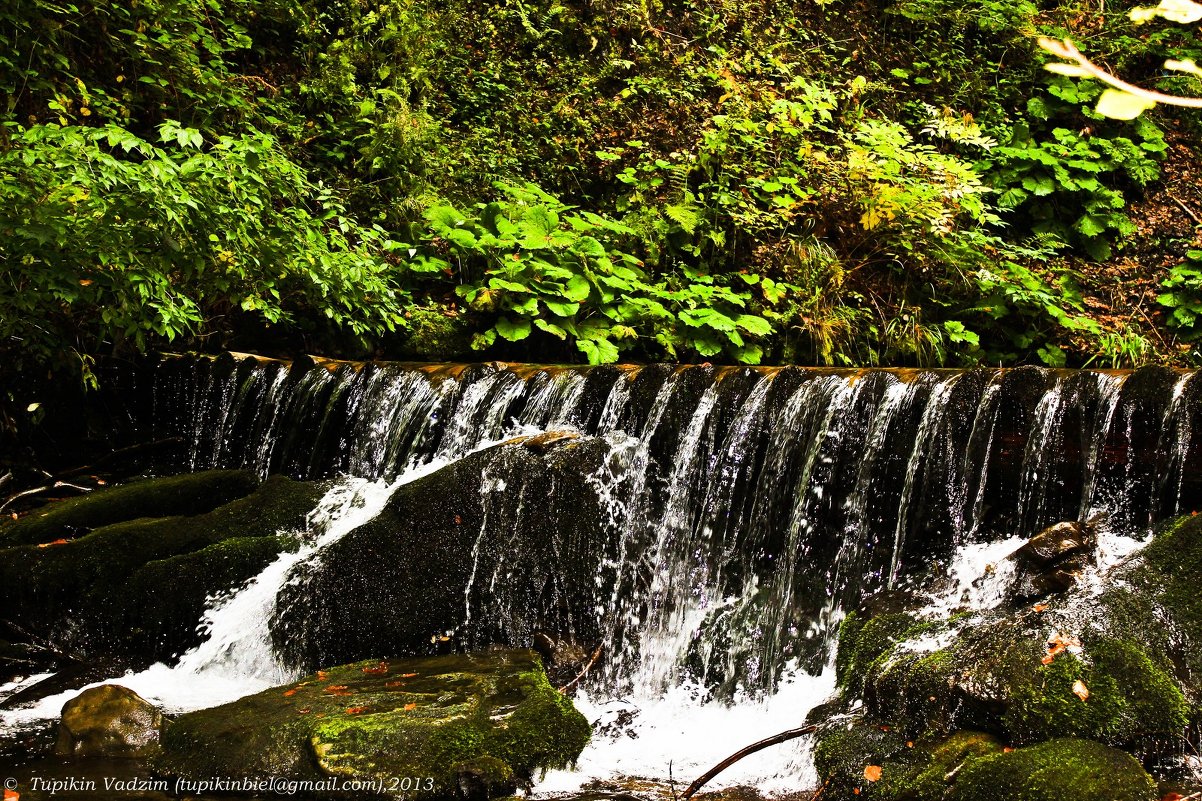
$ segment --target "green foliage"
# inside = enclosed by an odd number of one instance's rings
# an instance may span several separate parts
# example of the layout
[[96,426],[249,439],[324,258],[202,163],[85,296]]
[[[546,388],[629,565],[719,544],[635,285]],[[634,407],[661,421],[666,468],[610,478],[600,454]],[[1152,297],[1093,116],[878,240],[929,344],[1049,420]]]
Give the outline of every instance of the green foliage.
[[207,142],[197,130],[164,122],[157,145],[114,125],[92,128],[53,125],[7,128],[11,146],[0,155],[0,258],[8,266],[0,290],[0,340],[6,348],[18,342],[23,360],[61,363],[66,348],[83,355],[126,344],[141,351],[153,344],[229,328],[229,317],[252,316],[267,324],[295,322],[298,313],[315,316],[356,334],[378,336],[398,325],[402,298],[383,252],[387,242],[380,231],[359,227],[345,217],[335,197],[311,183],[266,134],[254,132]]
[[[993,150],[981,166],[1001,193],[997,201],[1002,208],[1015,210],[1026,216],[1033,231],[1052,235],[1066,243],[1079,246],[1096,260],[1110,257],[1112,240],[1130,236],[1136,228],[1125,212],[1127,202],[1122,186],[1142,188],[1160,176],[1156,160],[1166,147],[1161,129],[1146,119],[1134,124],[1134,137],[1097,135],[1056,126],[1044,137],[1033,134],[1032,127],[1024,122],[1011,128],[1004,144]],[[1047,102],[1037,98],[1027,104],[1034,121],[1049,119],[1053,112]],[[1051,92],[1074,102],[1086,99],[1078,94],[1084,89],[1067,84],[1053,84]]]
[[424,240],[435,252],[445,251],[443,258],[415,252],[410,263],[415,272],[452,273],[463,281],[455,291],[476,311],[496,313],[495,325],[477,338],[476,347],[486,348],[501,340],[520,342],[536,331],[574,344],[592,365],[616,361],[622,351],[640,347],[646,352],[661,351],[674,358],[682,351],[708,357],[725,354],[741,362],[758,363],[762,352],[754,342],[773,333],[765,318],[746,312],[750,294],[746,287],[729,287],[704,274],[686,273],[649,278],[638,259],[618,249],[620,239],[632,233],[630,228],[591,212],[577,213],[552,196],[530,185],[520,187],[498,183],[502,200],[477,206],[470,214],[445,205],[429,209]]
[[[32,0],[0,10],[0,167],[3,171],[0,251],[15,277],[0,288],[0,346],[38,364],[74,349],[78,364],[105,350],[147,348],[169,340],[218,347],[231,341],[212,333],[233,326],[235,341],[270,348],[346,349],[348,333],[379,352],[461,358],[466,340],[505,358],[605,361],[648,358],[797,361],[827,364],[1129,363],[1165,355],[1144,327],[1097,324],[1084,300],[1100,288],[1078,257],[1104,259],[1133,232],[1131,206],[1156,185],[1166,140],[1150,120],[1120,126],[1092,113],[1098,87],[1044,74],[1033,35],[1088,37],[1112,66],[1172,90],[1183,80],[1149,71],[1163,52],[1179,59],[1202,57],[1194,32],[1177,26],[1135,28],[1121,9],[1099,13],[1068,2],[897,0],[868,15],[840,0],[809,4],[706,4],[691,0],[502,0],[486,9],[464,0],[425,4],[409,0],[146,0],[122,4]],[[1192,337],[1191,275],[1174,271],[1163,297],[1182,338]],[[407,320],[422,330],[407,340],[388,334]]]
[[1202,335],[1202,250],[1189,250],[1186,254],[1186,260],[1170,269],[1168,277],[1161,284],[1168,291],[1159,295],[1157,299],[1159,303],[1169,309],[1168,325],[1179,333],[1187,341],[1193,341]]

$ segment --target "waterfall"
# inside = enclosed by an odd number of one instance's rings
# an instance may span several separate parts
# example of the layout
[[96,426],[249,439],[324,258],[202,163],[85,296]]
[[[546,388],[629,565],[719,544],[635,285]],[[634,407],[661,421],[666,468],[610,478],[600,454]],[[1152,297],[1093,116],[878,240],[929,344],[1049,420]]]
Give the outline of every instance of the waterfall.
[[[544,368],[497,364],[439,366],[270,361],[226,356],[216,360],[167,358],[156,368],[152,421],[155,437],[183,437],[188,468],[235,467],[308,479],[337,479],[294,553],[285,554],[244,587],[213,602],[202,624],[208,639],[173,666],[147,671],[263,684],[282,681],[295,671],[272,650],[266,628],[279,592],[308,569],[319,570],[322,551],[381,509],[397,488],[511,436],[566,430],[604,443],[606,456],[588,481],[599,501],[602,540],[592,597],[578,599],[569,632],[597,632],[607,650],[578,701],[598,727],[579,774],[551,774],[543,789],[567,788],[591,777],[624,774],[666,779],[670,760],[676,779],[688,778],[737,746],[795,725],[833,690],[833,635],[840,618],[870,594],[887,589],[921,589],[935,579],[948,588],[943,603],[989,603],[991,588],[971,585],[980,566],[1007,553],[1042,527],[1061,520],[1102,519],[1108,536],[1135,543],[1166,517],[1192,508],[1202,494],[1202,384],[1195,375],[1156,368],[1130,373],[1036,369],[949,371],[680,367]],[[494,556],[523,519],[546,511],[512,476],[484,475],[481,524],[470,553],[470,573],[448,625],[471,645],[527,637],[544,610],[525,607],[509,589],[515,579]],[[803,746],[794,742],[745,761],[722,781],[752,781],[764,789],[796,787],[809,762]]]

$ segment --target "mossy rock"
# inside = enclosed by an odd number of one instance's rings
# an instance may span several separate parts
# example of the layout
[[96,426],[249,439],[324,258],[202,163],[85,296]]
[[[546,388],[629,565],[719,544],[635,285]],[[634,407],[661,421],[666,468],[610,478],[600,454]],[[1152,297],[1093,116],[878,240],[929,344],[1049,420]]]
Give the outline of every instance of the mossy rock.
[[361,662],[316,673],[292,685],[276,688],[223,706],[184,715],[167,725],[157,768],[170,775],[197,779],[215,775],[301,779],[338,776],[350,779],[377,779],[386,787],[401,779],[421,779],[407,795],[411,799],[454,798],[470,787],[472,797],[489,798],[510,795],[540,770],[565,767],[575,760],[589,739],[589,725],[568,700],[549,685],[536,653],[525,650],[500,650],[476,654]]
[[[197,643],[196,626],[210,596],[228,590],[255,575],[291,542],[279,533],[304,527],[305,519],[324,492],[324,486],[272,476],[249,493],[198,515],[131,519],[109,524],[62,543],[21,545],[0,549],[0,598],[8,616],[15,622],[85,654],[122,653],[144,662],[168,657]],[[175,478],[144,482],[178,487]]]
[[954,801],[1063,801],[1070,798],[1076,801],[1153,801],[1157,798],[1156,784],[1136,759],[1126,753],[1092,741],[1066,738],[1053,740],[1033,746],[985,756],[966,762],[955,778],[950,798]]
[[842,801],[862,798],[867,800],[881,797],[875,783],[866,773],[867,768],[888,766],[890,771],[897,770],[914,771],[920,766],[920,756],[914,751],[912,742],[892,727],[874,719],[857,718],[850,721],[828,725],[817,736],[814,754],[814,763],[823,789],[823,796],[833,801]]
[[56,502],[15,521],[0,526],[0,547],[46,543],[62,539],[73,539],[85,533],[116,523],[142,518],[199,515],[252,493],[259,483],[251,472],[238,470],[213,470],[198,473],[142,481],[98,490],[80,497]]
[[1202,515],[1193,515],[1180,518],[1164,528],[1142,552],[1139,559],[1118,574],[1121,583],[1106,591],[1101,598],[1109,628],[1120,636],[1146,643],[1148,651],[1167,669],[1174,673],[1186,690],[1188,699],[1196,707],[1202,705],[1202,595],[1197,591],[1202,584]]
[[163,718],[159,710],[128,688],[112,683],[88,689],[65,704],[62,711],[55,751],[59,756],[121,758],[146,757],[157,752]]
[[402,347],[403,356],[425,361],[438,362],[454,361],[468,356],[473,353],[472,345],[473,327],[468,317],[444,306],[434,304],[425,306],[417,306],[405,313],[410,332]]

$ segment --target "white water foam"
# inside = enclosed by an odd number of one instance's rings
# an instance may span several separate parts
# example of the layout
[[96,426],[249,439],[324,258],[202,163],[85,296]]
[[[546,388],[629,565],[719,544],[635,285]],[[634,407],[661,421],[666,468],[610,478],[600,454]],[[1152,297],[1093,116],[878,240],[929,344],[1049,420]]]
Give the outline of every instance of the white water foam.
[[[582,690],[574,699],[575,706],[592,722],[595,734],[573,770],[550,771],[535,787],[535,794],[541,796],[575,792],[593,783],[610,784],[627,780],[645,780],[660,783],[674,782],[680,789],[740,748],[786,730],[803,726],[808,711],[831,697],[835,690],[834,669],[828,668],[815,677],[793,667],[772,696],[737,699],[730,705],[711,700],[704,690],[686,682],[672,687],[660,695],[626,699],[594,697]],[[809,738],[804,737],[772,746],[739,761],[706,785],[706,790],[750,784],[765,796],[810,789],[817,784]]]

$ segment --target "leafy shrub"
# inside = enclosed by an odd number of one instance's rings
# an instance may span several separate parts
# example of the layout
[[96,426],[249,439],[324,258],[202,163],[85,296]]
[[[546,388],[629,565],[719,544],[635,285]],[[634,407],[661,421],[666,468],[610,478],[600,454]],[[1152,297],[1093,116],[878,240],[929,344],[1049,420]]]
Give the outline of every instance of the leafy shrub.
[[622,351],[636,348],[675,357],[683,351],[709,357],[724,353],[742,362],[758,363],[763,353],[754,341],[773,332],[765,318],[746,312],[750,292],[724,285],[713,277],[690,271],[650,278],[639,260],[617,248],[620,240],[633,232],[627,227],[592,212],[575,213],[558,199],[531,185],[521,186],[498,184],[502,199],[465,212],[443,204],[427,211],[427,228],[422,237],[425,251],[412,250],[409,266],[414,272],[432,274],[450,273],[464,282],[456,290],[476,311],[496,314],[494,325],[476,338],[477,348],[488,348],[500,339],[518,343],[537,331],[574,344],[593,364],[614,362]]
[[26,360],[54,362],[66,351],[88,354],[107,348],[136,347],[229,329],[231,316],[251,316],[267,324],[323,321],[358,335],[379,335],[399,325],[402,296],[383,251],[387,241],[379,230],[363,228],[344,216],[334,195],[312,184],[266,134],[254,132],[206,143],[199,131],[167,122],[160,127],[160,144],[153,144],[116,125],[91,128],[57,126],[7,127],[11,147],[0,153],[0,257],[6,265],[6,280],[0,283],[0,349],[18,348]]

